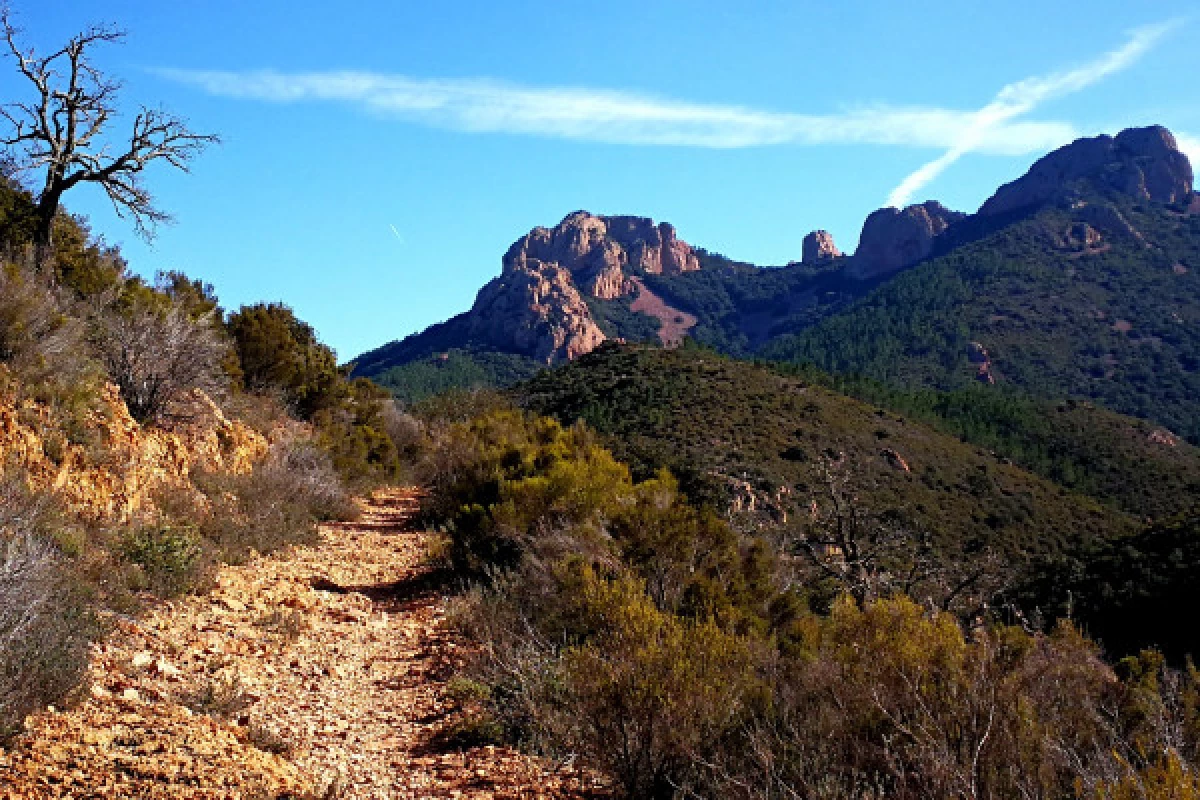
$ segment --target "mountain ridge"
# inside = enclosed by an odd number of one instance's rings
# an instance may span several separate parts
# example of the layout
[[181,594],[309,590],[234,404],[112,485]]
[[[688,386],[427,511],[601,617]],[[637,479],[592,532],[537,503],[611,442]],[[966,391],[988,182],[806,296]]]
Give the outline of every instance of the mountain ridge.
[[[403,400],[420,399],[426,386],[499,384],[528,377],[544,367],[577,358],[607,341],[654,341],[673,346],[685,336],[735,356],[814,361],[824,369],[871,372],[870,363],[849,357],[829,362],[794,340],[810,340],[864,303],[918,268],[930,276],[938,270],[924,267],[961,251],[976,257],[1006,237],[1003,231],[1021,224],[1020,258],[1012,247],[995,289],[1046,297],[1062,290],[1055,275],[1074,274],[1109,280],[1080,267],[1099,261],[1119,272],[1128,294],[1167,294],[1166,313],[1189,319],[1197,303],[1184,290],[1162,284],[1149,264],[1169,258],[1181,285],[1196,277],[1190,227],[1196,208],[1191,165],[1168,129],[1153,126],[1075,141],[1039,159],[1020,177],[996,189],[974,214],[951,211],[935,201],[875,211],[866,218],[855,252],[844,255],[828,233],[815,231],[804,238],[803,260],[772,268],[743,264],[685,243],[670,225],[643,218],[571,212],[554,228],[537,227],[513,244],[502,259],[502,274],[482,288],[471,311],[360,356],[354,370],[389,387]],[[1011,352],[999,351],[980,368],[973,354],[990,351],[984,332],[965,334],[941,356],[982,381],[1010,380],[1016,372],[990,369],[1011,360]],[[1141,326],[1118,307],[1127,300],[1101,288],[1104,303],[1089,302],[1088,310]],[[1173,356],[1190,375],[1192,343],[1156,333],[1150,348],[1183,349]],[[1179,413],[1156,417],[1151,409],[1121,400],[1113,408],[1177,427]],[[1098,352],[1109,345],[1099,330],[1079,330],[1086,346]],[[1051,313],[1026,321],[1040,337],[1056,325]],[[1084,386],[1083,398],[1108,402],[1106,390]],[[1034,275],[1010,268],[1032,260],[1046,267]],[[653,305],[659,316],[639,313]],[[917,307],[938,301],[925,296]],[[931,384],[949,388],[954,380]],[[443,366],[456,365],[453,376]]]

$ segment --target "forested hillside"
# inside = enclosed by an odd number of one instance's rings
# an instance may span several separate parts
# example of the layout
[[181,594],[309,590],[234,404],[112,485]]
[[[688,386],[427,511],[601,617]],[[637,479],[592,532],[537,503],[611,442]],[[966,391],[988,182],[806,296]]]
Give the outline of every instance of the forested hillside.
[[1200,276],[1192,265],[1200,263],[1200,216],[1111,197],[1089,196],[1084,202],[1116,208],[1131,228],[1103,235],[1102,243],[1083,250],[1064,241],[1064,236],[1079,220],[1070,210],[1048,209],[901,274],[852,306],[802,332],[771,343],[761,353],[768,358],[813,363],[830,372],[859,374],[902,387],[960,388],[978,380],[985,355],[995,384],[1016,387],[1041,398],[1089,398],[1120,412],[1156,421],[1195,442],[1200,432]]

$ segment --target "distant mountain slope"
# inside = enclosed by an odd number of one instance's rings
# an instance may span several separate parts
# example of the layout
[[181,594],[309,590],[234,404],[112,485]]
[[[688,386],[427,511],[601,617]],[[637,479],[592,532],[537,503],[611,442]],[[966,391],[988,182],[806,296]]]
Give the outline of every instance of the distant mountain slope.
[[1047,207],[996,232],[908,270],[849,307],[800,332],[774,340],[761,351],[766,358],[811,362],[831,372],[857,373],[900,386],[960,387],[979,380],[1018,387],[1037,396],[1091,398],[1121,412],[1153,420],[1197,443],[1200,439],[1200,215],[1094,191],[1076,195],[1067,207]]
[[886,515],[901,525],[931,532],[944,548],[994,544],[1013,554],[1044,554],[1070,549],[1089,537],[1106,538],[1133,530],[1136,520],[1123,512],[1065,490],[994,455],[927,426],[839,394],[802,379],[785,377],[764,368],[691,349],[671,351],[641,347],[605,347],[562,367],[547,371],[514,390],[524,405],[568,423],[580,418],[609,437],[607,442],[621,458],[646,475],[665,465],[682,477],[685,488],[695,496],[767,515],[783,526],[785,514],[806,513],[811,499],[820,500],[819,465],[825,458],[840,462],[865,510]]
[[504,385],[531,375],[543,366],[579,357],[608,340],[678,342],[683,335],[728,354],[818,365],[825,371],[863,375],[903,387],[952,389],[980,381],[1052,398],[1081,397],[1157,423],[1200,443],[1200,201],[1192,191],[1193,171],[1170,133],[1159,126],[1077,141],[1043,157],[1022,177],[1000,188],[974,215],[964,215],[932,202],[871,213],[853,255],[843,255],[826,232],[806,236],[803,260],[778,267],[755,267],[695,248],[678,239],[672,226],[642,218],[571,213],[553,228],[536,228],[513,244],[503,258],[501,274],[482,288],[471,310],[432,328],[358,357],[354,372],[374,378],[408,401],[451,386]]
[[[1200,513],[1200,450],[1150,422],[1112,412],[1088,402],[1039,399],[1012,387],[973,384],[948,392],[925,389],[904,389],[861,378],[829,375],[805,366],[797,369],[798,376],[933,426],[961,440],[986,449],[1056,483],[1146,519],[1162,519],[1181,513]],[[790,370],[787,365],[774,364],[774,368]]]

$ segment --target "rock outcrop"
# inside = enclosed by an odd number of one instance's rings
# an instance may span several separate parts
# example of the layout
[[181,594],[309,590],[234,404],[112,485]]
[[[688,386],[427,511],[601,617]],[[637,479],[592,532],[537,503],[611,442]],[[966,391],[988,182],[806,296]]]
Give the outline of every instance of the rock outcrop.
[[1167,203],[1188,202],[1193,194],[1193,170],[1188,158],[1180,151],[1174,136],[1163,126],[1126,129],[1114,137],[1105,135],[1077,140],[1039,159],[1024,176],[1001,187],[979,210],[981,215],[997,215],[1056,201],[1072,190],[1074,183],[1087,182],[1098,188],[1116,190],[1139,200]]
[[841,256],[841,252],[837,247],[831,234],[824,230],[815,230],[804,237],[802,245],[802,264],[816,264],[826,262]]
[[633,278],[641,274],[679,274],[700,269],[699,261],[691,246],[677,237],[674,226],[638,216],[598,216],[579,210],[567,216],[555,228],[536,227],[512,245],[502,259],[502,274],[482,288],[468,317],[471,337],[551,363],[588,353],[607,338],[591,315],[585,297],[611,300],[637,293],[638,287]]
[[902,210],[891,207],[880,209],[870,214],[864,224],[859,243],[847,272],[853,277],[863,279],[884,275],[906,268],[928,257],[933,251],[935,238],[944,232],[952,223],[966,217],[962,213],[949,210],[936,201],[928,201],[922,204],[908,206]]
[[1088,251],[1099,246],[1103,240],[1101,234],[1089,224],[1085,222],[1077,222],[1069,225],[1061,237],[1062,245],[1065,249],[1083,252]]
[[518,266],[506,267],[504,273],[481,288],[469,317],[469,333],[472,338],[517,351],[548,363],[563,359],[570,360],[591,351],[607,338],[596,324],[584,299],[572,281],[570,273],[558,263],[527,259]]
[[581,290],[597,299],[614,299],[631,293],[633,289],[626,273],[676,274],[698,270],[700,265],[690,245],[678,239],[674,227],[667,223],[656,224],[649,218],[626,216],[602,217],[578,210],[567,216],[553,229],[538,227],[514,243],[503,258],[503,272],[520,269],[534,262],[557,264],[566,270]]
[[174,431],[144,428],[132,419],[115,386],[106,385],[86,424],[112,456],[96,463],[82,445],[49,442],[45,432],[53,429],[49,409],[27,401],[21,404],[0,397],[0,463],[17,464],[26,471],[34,489],[55,491],[65,502],[70,511],[88,519],[123,520],[146,507],[155,491],[165,487],[186,487],[194,470],[245,474],[267,453],[268,443],[264,437],[237,420],[230,420],[203,392],[194,392],[192,418],[188,424]]
[[967,347],[967,353],[969,361],[976,366],[976,380],[989,385],[995,384],[995,377],[992,371],[992,362],[988,351],[985,346],[978,342],[970,341]]
[[1112,236],[1127,237],[1144,243],[1145,239],[1141,232],[1134,228],[1120,212],[1112,206],[1107,204],[1088,204],[1076,210],[1075,216],[1091,226],[1095,227]]

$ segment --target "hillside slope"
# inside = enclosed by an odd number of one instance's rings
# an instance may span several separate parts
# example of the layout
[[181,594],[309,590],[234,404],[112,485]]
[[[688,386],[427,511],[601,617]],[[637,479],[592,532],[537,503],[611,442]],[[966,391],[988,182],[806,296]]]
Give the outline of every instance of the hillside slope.
[[1070,548],[1089,536],[1106,539],[1134,529],[1136,520],[1123,512],[1057,486],[994,455],[921,424],[830,391],[814,383],[701,351],[605,347],[564,367],[546,372],[514,390],[522,404],[569,424],[580,418],[603,433],[615,454],[644,476],[665,465],[682,478],[684,488],[695,498],[756,513],[774,527],[786,526],[789,514],[804,513],[821,492],[821,464],[833,463],[843,470],[864,509],[910,529],[928,531],[947,549],[991,544],[1014,555],[1048,553]]

